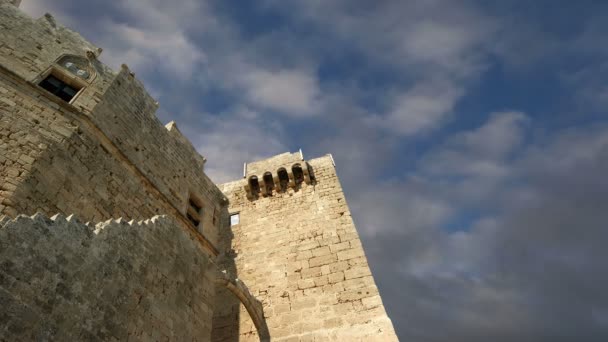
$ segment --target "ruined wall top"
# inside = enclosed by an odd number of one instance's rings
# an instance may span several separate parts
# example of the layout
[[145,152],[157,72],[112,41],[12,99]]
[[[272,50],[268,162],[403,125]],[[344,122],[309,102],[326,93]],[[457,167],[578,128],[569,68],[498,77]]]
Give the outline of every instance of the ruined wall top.
[[200,251],[200,246],[169,217],[157,216],[141,222],[126,222],[122,220],[109,220],[102,223],[84,225],[73,216],[56,215],[51,218],[37,214],[30,217],[21,215],[13,219],[0,217],[0,258],[3,262],[0,300],[3,304],[3,325],[7,329],[0,329],[0,341],[21,341],[57,340],[62,341],[91,340],[174,340],[178,341],[209,340],[211,331],[214,291],[218,275],[216,267],[208,256]]
[[[305,183],[315,185],[315,176],[314,169],[309,162],[305,160],[301,150],[294,153],[286,152],[266,159],[244,164],[244,178],[242,179],[218,185],[221,190],[225,193],[230,193],[236,188],[243,188],[247,196],[250,200],[255,200],[261,197],[273,196],[273,194],[285,193],[290,189],[298,190]],[[327,158],[332,158],[328,154]]]
[[293,153],[289,152],[284,152],[286,153],[279,154],[266,159],[248,163],[246,165],[245,179],[253,175],[260,177],[267,171],[273,172],[282,167],[289,169],[291,168],[293,164],[302,163],[304,160],[303,156],[301,152],[297,152]]

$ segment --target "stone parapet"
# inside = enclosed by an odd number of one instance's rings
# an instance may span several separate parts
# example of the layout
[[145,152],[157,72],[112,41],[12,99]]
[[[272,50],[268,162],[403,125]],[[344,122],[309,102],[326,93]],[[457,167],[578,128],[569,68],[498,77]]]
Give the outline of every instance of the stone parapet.
[[180,229],[173,219],[165,216],[158,216],[139,222],[117,219],[95,224],[82,224],[73,216],[66,217],[60,214],[48,218],[40,213],[30,217],[21,215],[12,220],[5,216],[0,218],[0,300],[3,309],[0,315],[0,340],[139,340],[153,340],[208,341],[210,337],[217,270],[207,255],[201,252],[198,243]]

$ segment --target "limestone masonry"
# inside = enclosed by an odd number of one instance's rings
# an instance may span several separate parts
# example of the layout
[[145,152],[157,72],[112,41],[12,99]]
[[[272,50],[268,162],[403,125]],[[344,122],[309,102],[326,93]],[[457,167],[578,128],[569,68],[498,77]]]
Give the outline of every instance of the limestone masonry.
[[0,0],[0,308],[0,341],[397,341],[395,332],[382,303],[337,176],[332,155],[306,160],[301,152],[284,153],[265,160],[245,164],[243,179],[216,185],[204,174],[205,160],[180,132],[175,123],[161,124],[155,115],[158,105],[125,64],[115,73],[97,59],[102,51],[71,30],[59,25],[50,14],[34,20],[19,10],[19,1]]

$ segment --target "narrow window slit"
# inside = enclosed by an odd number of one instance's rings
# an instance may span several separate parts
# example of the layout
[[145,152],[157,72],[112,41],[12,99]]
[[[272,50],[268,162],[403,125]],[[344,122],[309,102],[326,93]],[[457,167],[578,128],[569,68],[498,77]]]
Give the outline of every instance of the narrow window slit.
[[251,193],[253,196],[257,196],[257,195],[260,191],[260,185],[257,176],[251,176],[249,179],[249,184]]
[[279,182],[280,190],[284,192],[285,190],[286,192],[289,182],[289,176],[285,168],[280,168],[277,172],[279,180]]
[[200,200],[195,197],[194,195],[190,195],[188,202],[188,206],[186,212],[186,216],[192,225],[200,231],[202,230],[201,223],[203,215],[203,207]]
[[272,175],[270,172],[266,172],[263,177],[263,178],[265,189],[266,194],[270,196],[271,195],[274,188],[274,183]]
[[300,185],[304,180],[304,176],[303,171],[300,165],[301,164],[295,164],[294,166],[293,164],[292,170],[294,178],[294,180],[296,184],[296,186]]

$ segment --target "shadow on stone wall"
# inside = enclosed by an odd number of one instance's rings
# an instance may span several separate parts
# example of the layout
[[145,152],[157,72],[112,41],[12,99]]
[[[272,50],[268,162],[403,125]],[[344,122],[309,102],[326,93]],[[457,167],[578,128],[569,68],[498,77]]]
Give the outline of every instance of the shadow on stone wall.
[[[269,331],[264,316],[262,303],[252,295],[246,285],[238,279],[237,270],[234,259],[236,255],[232,247],[233,234],[230,228],[228,210],[225,206],[222,213],[222,225],[219,248],[220,254],[215,261],[222,270],[218,274],[215,282],[216,286],[215,309],[213,319],[212,342],[238,342],[244,340],[242,334],[246,335],[246,340],[257,341],[270,341]],[[243,307],[255,326],[241,332],[241,316]]]
[[82,224],[72,216],[66,218],[59,214],[50,219],[40,213],[30,217],[21,215],[14,219],[0,218],[0,324],[0,340],[55,340],[59,341],[131,339],[143,340],[204,341],[210,337],[213,305],[214,285],[217,273],[214,265],[198,243],[194,240],[171,219],[163,215],[139,222],[126,222],[122,220],[109,220],[94,226]]

